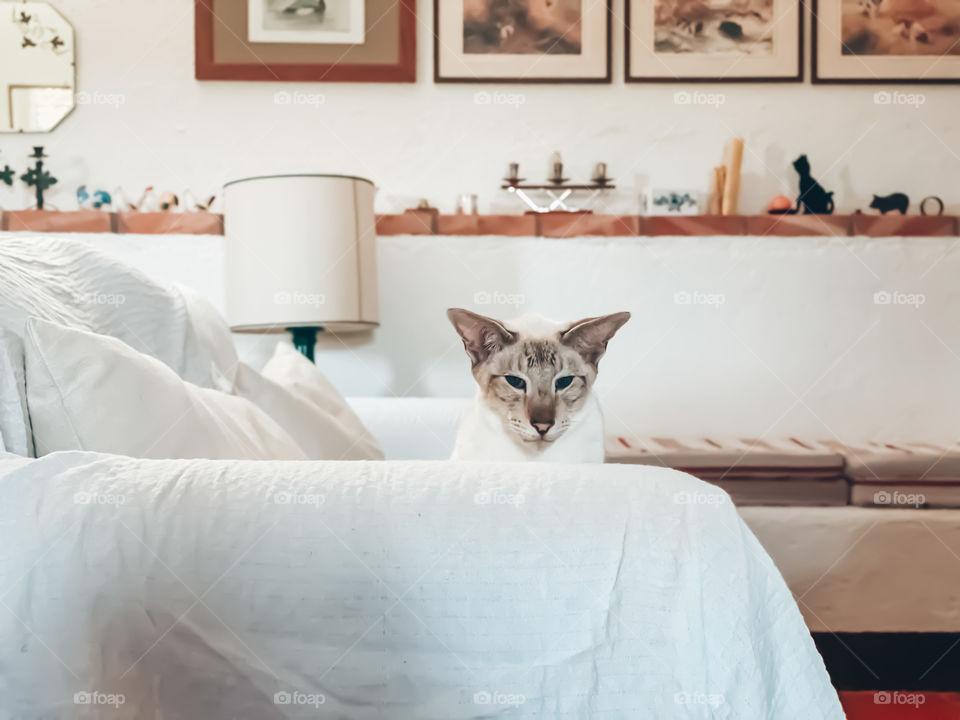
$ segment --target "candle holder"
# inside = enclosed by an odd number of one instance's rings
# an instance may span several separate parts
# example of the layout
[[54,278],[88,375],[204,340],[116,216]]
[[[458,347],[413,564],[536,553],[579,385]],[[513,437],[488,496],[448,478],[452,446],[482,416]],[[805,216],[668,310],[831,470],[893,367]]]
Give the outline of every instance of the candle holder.
[[43,159],[47,157],[44,153],[42,146],[34,146],[33,153],[29,158],[36,160],[33,168],[29,168],[21,178],[27,185],[35,188],[35,195],[37,202],[37,210],[44,210],[44,192],[58,182],[57,178],[53,177],[48,171],[44,169]]
[[[567,200],[576,192],[590,192],[584,203],[589,204],[604,191],[615,189],[612,179],[606,177],[606,163],[598,164],[590,183],[583,184],[567,185],[569,179],[563,177],[563,162],[553,162],[553,176],[547,179],[547,184],[526,184],[525,179],[519,178],[519,166],[511,162],[508,176],[504,178],[501,187],[520,198],[531,211],[539,213],[556,212],[582,213],[591,211],[568,205]],[[540,194],[543,201],[537,202],[532,195]]]

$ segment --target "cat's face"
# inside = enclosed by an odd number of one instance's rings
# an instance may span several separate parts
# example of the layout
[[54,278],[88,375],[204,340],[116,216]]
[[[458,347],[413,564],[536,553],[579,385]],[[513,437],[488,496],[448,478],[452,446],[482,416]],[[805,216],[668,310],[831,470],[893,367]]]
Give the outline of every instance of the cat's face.
[[810,168],[808,159],[806,155],[801,155],[794,161],[793,165],[796,171],[800,173],[800,174],[804,174],[808,172]]
[[576,422],[597,376],[599,361],[606,349],[607,343],[631,315],[626,312],[582,320],[564,325],[555,323],[536,316],[529,316],[505,323],[462,309],[450,309],[447,314],[462,339],[485,405],[499,416],[509,434],[518,442],[543,446],[558,439]]

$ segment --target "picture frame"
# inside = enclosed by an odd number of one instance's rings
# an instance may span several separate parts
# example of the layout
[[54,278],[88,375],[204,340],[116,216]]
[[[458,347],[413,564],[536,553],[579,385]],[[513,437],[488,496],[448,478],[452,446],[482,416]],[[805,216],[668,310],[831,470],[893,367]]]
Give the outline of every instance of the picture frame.
[[612,79],[612,0],[558,0],[540,16],[497,18],[492,17],[496,0],[434,0],[434,81],[440,83],[610,83]]
[[[885,14],[878,3],[870,3],[867,7],[847,0],[812,0],[812,82],[816,84],[960,84],[960,39],[952,33],[960,24],[960,4],[953,7],[947,2],[930,2],[924,9],[933,11],[916,20],[909,17],[909,13],[900,13],[896,19]],[[883,104],[884,98],[879,96],[878,103]],[[950,33],[940,31],[949,27]]]
[[195,0],[195,78],[201,80],[336,82],[416,82],[416,0],[365,0],[362,43],[257,42],[248,39],[250,5],[248,0]]
[[248,0],[248,40],[255,42],[330,44],[358,44],[364,42],[365,24],[365,0]]
[[804,78],[804,0],[774,0],[769,12],[761,2],[748,13],[734,18],[722,17],[717,14],[688,17],[677,0],[625,0],[625,81],[638,83],[719,82],[728,83],[751,82],[802,82]]

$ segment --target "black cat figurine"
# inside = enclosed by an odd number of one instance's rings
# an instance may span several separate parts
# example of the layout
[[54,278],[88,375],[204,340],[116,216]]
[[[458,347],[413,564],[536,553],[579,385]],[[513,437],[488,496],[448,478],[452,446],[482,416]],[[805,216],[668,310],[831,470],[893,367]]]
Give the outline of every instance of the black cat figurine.
[[903,193],[894,193],[884,197],[874,195],[871,203],[870,208],[879,210],[883,214],[893,210],[899,210],[902,215],[905,215],[909,206],[909,199],[907,195]]
[[809,162],[806,155],[802,155],[794,161],[793,166],[799,175],[799,192],[797,212],[802,205],[806,214],[832,214],[834,210],[833,192],[828,192],[811,176]]

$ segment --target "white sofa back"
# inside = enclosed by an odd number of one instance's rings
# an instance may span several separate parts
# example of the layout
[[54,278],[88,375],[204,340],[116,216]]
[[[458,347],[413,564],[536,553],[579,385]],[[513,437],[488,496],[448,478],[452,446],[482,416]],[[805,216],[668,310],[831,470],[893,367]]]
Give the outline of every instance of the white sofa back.
[[[784,238],[780,237],[555,239],[483,237],[385,237],[378,240],[381,327],[371,335],[321,339],[317,362],[345,394],[357,396],[468,396],[474,391],[467,360],[443,312],[449,306],[462,306],[502,318],[536,310],[560,320],[620,310],[630,310],[634,316],[611,343],[598,383],[610,430],[641,435],[755,437],[763,435],[819,438],[928,440],[954,444],[960,421],[960,257],[954,238]],[[104,236],[77,236],[158,277],[192,286],[219,307],[223,308],[222,237]],[[239,337],[241,356],[254,364],[264,361],[276,338]]]

